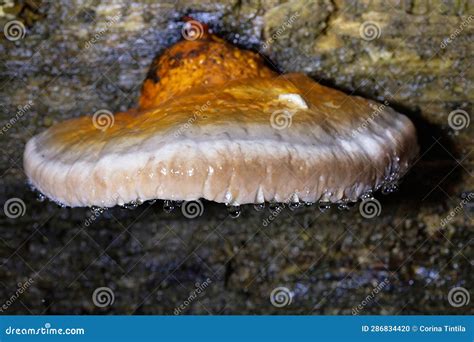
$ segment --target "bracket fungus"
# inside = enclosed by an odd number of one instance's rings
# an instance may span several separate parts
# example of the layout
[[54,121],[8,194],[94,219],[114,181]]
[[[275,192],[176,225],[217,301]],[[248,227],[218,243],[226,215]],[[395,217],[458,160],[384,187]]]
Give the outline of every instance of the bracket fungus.
[[415,128],[407,117],[384,105],[323,86],[301,73],[279,74],[268,68],[259,54],[239,49],[205,30],[197,39],[183,39],[154,60],[143,84],[138,108],[104,117],[83,116],[60,123],[35,136],[27,143],[24,154],[24,168],[32,186],[53,200],[68,206],[91,206],[108,207],[153,199],[174,200],[195,200],[200,198],[232,205],[271,202],[304,202],[345,203],[355,201],[380,188],[390,189],[408,169],[418,152]]

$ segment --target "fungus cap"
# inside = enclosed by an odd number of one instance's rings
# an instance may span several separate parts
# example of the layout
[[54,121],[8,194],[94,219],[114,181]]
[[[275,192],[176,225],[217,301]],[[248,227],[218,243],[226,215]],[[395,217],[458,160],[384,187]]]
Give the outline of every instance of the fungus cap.
[[[93,206],[108,207],[129,202],[154,199],[185,200],[205,199],[218,202],[238,204],[296,200],[311,202],[336,202],[355,201],[366,193],[396,181],[406,172],[418,153],[415,128],[407,117],[386,106],[323,86],[301,73],[279,75],[265,66],[261,57],[253,52],[241,50],[206,32],[199,40],[178,42],[153,62],[143,86],[138,108],[103,118],[85,116],[59,123],[31,139],[26,146],[24,156],[25,171],[32,185],[53,200],[69,206]],[[100,119],[109,120],[113,125],[100,126]]]

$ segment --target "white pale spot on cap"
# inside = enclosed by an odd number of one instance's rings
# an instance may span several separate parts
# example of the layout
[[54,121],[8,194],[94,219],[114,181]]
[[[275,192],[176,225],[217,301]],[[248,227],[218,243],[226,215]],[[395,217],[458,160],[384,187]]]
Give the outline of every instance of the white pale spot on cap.
[[308,106],[303,97],[298,94],[292,93],[290,93],[286,94],[280,94],[277,100],[287,102],[293,107],[295,107],[303,109],[308,109]]

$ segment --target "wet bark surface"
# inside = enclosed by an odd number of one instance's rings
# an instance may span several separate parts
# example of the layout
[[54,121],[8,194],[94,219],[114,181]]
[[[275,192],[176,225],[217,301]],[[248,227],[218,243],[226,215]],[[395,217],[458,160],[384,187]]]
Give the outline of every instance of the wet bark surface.
[[[232,1],[212,2],[190,1],[5,1],[0,1],[0,27],[17,20],[24,26],[24,36],[14,40],[1,36],[0,63],[1,175],[0,194],[2,206],[12,199],[20,199],[20,216],[0,212],[0,310],[8,314],[27,313],[202,314],[462,314],[472,311],[472,302],[458,307],[450,301],[450,290],[459,286],[472,292],[473,224],[473,125],[465,121],[456,127],[449,113],[472,116],[473,85],[472,56],[474,9],[468,0],[437,3],[386,1]],[[261,52],[276,70],[304,72],[325,85],[384,102],[409,116],[417,127],[421,149],[420,157],[394,195],[375,194],[380,204],[379,216],[363,218],[358,205],[349,211],[333,208],[323,213],[316,206],[259,212],[247,205],[238,219],[232,219],[224,206],[203,201],[204,213],[195,219],[186,219],[178,206],[171,214],[163,211],[163,202],[146,203],[133,210],[113,208],[97,214],[87,208],[62,208],[51,202],[38,200],[28,186],[22,168],[22,153],[27,140],[56,122],[105,109],[115,112],[135,106],[143,79],[154,56],[181,38],[182,17],[187,14],[206,23],[221,36],[239,46]],[[93,292],[104,286],[113,300],[101,306]],[[271,296],[281,289],[282,298]]]

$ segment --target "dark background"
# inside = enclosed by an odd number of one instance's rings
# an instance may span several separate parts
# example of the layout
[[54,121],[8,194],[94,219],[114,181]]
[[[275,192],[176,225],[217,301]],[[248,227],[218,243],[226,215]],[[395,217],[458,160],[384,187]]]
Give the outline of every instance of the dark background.
[[[448,293],[454,286],[472,290],[473,281],[473,203],[461,203],[461,196],[473,191],[473,123],[458,131],[448,125],[448,114],[457,108],[472,114],[473,86],[473,22],[462,25],[474,12],[470,1],[425,2],[421,1],[190,1],[14,1],[0,0],[0,28],[15,19],[25,24],[25,37],[12,42],[0,33],[0,120],[4,126],[31,100],[32,106],[0,136],[1,149],[0,170],[0,204],[15,197],[25,202],[24,216],[9,218],[0,210],[0,308],[30,277],[34,282],[4,309],[2,314],[70,314],[74,313],[171,314],[209,277],[210,284],[181,311],[185,314],[349,314],[386,278],[388,285],[362,306],[359,314],[472,314],[472,302],[458,308],[449,304]],[[116,111],[133,107],[152,57],[181,38],[182,15],[190,15],[210,25],[220,36],[242,47],[259,51],[281,72],[300,71],[324,84],[390,104],[416,122],[421,148],[420,157],[405,178],[399,192],[388,196],[376,195],[382,207],[379,217],[368,219],[361,216],[357,206],[348,212],[334,209],[322,214],[316,206],[294,210],[284,209],[267,227],[263,223],[271,211],[257,212],[247,205],[238,219],[230,218],[225,206],[204,202],[204,214],[196,219],[185,219],[179,208],[169,215],[162,210],[163,202],[146,203],[134,210],[112,208],[89,222],[91,211],[86,208],[62,208],[48,201],[39,202],[27,186],[22,167],[22,153],[27,139],[59,121],[104,109]],[[279,308],[270,303],[271,290],[281,286],[291,291],[291,304]],[[103,308],[94,305],[93,291],[102,286],[112,290],[115,302]],[[379,37],[369,41],[362,39],[359,29],[366,22],[375,22],[380,29]],[[459,29],[459,34],[443,49],[440,43]],[[461,208],[447,225],[441,223],[456,207]],[[284,25],[295,14],[291,27]]]

